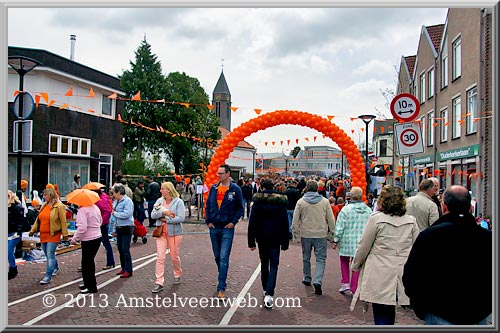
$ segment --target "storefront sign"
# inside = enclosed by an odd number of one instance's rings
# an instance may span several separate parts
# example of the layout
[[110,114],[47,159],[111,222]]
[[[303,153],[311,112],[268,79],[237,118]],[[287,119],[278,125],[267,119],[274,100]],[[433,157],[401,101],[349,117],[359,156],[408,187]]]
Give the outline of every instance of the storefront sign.
[[444,161],[448,160],[459,159],[476,156],[479,155],[479,145],[475,145],[469,146],[451,150],[439,153],[439,161]]
[[424,156],[414,157],[413,162],[414,165],[423,164],[433,163],[434,161],[434,155],[426,155]]

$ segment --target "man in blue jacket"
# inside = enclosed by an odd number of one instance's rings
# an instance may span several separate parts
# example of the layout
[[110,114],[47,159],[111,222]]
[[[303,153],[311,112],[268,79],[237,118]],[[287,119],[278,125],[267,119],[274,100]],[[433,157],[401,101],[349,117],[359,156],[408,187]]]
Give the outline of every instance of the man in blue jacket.
[[229,265],[229,260],[234,234],[234,228],[239,219],[243,217],[244,211],[241,188],[230,179],[230,167],[225,164],[219,166],[217,174],[219,181],[211,187],[208,196],[206,206],[206,223],[209,228],[213,252],[218,269],[218,274],[217,297],[221,298],[225,297],[226,281]]

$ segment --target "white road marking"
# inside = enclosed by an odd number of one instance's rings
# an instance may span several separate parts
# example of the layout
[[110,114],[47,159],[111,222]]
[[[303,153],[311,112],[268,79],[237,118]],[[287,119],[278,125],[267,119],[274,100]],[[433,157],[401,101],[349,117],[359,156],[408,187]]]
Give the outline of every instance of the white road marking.
[[228,310],[218,325],[228,325],[229,322],[236,311],[238,307],[239,301],[237,301],[241,299],[245,296],[259,274],[261,268],[261,264],[259,263],[252,275],[238,295],[236,300],[233,302],[232,306]]
[[[74,297],[72,300],[65,303],[59,306],[48,311],[37,317],[36,317],[25,323],[22,325],[25,326],[32,325],[45,318],[61,310],[66,308],[70,305],[78,301],[79,297],[82,294],[77,294],[77,297]],[[121,278],[120,276],[116,276],[97,286],[99,290],[100,289],[105,286]],[[143,267],[154,261],[156,261],[156,254],[154,254],[155,257],[150,259],[143,263],[139,265],[134,267],[134,269],[138,269]],[[81,296],[85,296],[87,295],[83,295]],[[146,257],[141,257],[144,258]]]
[[[64,288],[75,283],[77,283],[83,281],[83,280],[84,279],[81,278],[74,280],[55,287],[50,289],[44,290],[40,292],[34,294],[8,303],[8,307],[12,306],[10,305],[15,305],[36,297]],[[133,260],[133,264],[134,263],[147,259],[151,257],[156,257],[156,253],[153,253],[137,259]],[[120,267],[119,265],[113,269],[108,270],[99,272],[95,274],[96,276],[108,273],[109,272],[117,269]]]

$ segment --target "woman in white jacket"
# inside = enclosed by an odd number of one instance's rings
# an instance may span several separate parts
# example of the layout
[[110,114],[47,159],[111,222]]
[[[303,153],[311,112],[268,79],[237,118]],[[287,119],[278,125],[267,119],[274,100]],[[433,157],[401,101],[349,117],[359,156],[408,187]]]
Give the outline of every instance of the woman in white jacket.
[[180,284],[182,272],[181,263],[179,253],[180,247],[182,240],[182,223],[185,219],[185,208],[183,200],[179,198],[179,194],[171,182],[163,182],[160,191],[162,195],[155,203],[151,214],[152,218],[156,219],[156,227],[163,226],[163,231],[160,237],[156,237],[157,256],[155,278],[156,285],[151,292],[156,293],[163,291],[164,279],[164,269],[167,249],[170,249],[170,257],[172,261],[174,273],[174,284]]

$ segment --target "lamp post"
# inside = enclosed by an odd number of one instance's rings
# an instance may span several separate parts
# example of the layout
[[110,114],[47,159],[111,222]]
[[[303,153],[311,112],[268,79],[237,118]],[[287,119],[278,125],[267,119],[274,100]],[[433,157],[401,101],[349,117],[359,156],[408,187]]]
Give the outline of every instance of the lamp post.
[[361,115],[357,117],[362,120],[363,120],[366,126],[365,131],[366,136],[365,139],[365,167],[367,186],[365,194],[367,196],[368,196],[369,190],[369,184],[368,186],[369,181],[368,168],[369,168],[368,151],[368,130],[369,124],[372,120],[376,118],[376,116],[372,115]]
[[[16,119],[20,120],[24,120],[24,109],[23,111],[24,103],[24,75],[29,72],[37,66],[42,64],[38,61],[27,57],[21,56],[8,56],[8,63],[18,74],[20,78],[19,87],[19,113]],[[18,125],[18,142],[17,146],[18,150],[17,159],[17,190],[21,190],[22,166],[23,139],[23,135],[22,126],[24,122],[20,121]],[[14,131],[15,126],[14,124],[13,129]]]
[[207,157],[208,143],[208,139],[211,134],[212,136],[212,132],[210,131],[205,131],[203,134],[203,135],[205,139],[205,144],[204,161],[205,165],[208,164]]
[[285,157],[285,176],[287,180],[288,177],[288,164],[289,158]]

